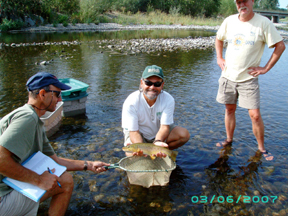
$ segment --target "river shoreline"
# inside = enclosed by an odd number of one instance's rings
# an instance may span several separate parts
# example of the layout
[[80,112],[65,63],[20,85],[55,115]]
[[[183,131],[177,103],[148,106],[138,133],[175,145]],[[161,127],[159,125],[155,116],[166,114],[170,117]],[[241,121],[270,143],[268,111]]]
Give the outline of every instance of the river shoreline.
[[[194,38],[190,37],[184,38],[174,38],[166,39],[162,38],[154,39],[147,38],[143,39],[117,40],[97,40],[93,42],[97,44],[102,51],[108,51],[115,55],[120,54],[122,55],[144,53],[152,53],[164,51],[168,51],[172,52],[177,50],[188,51],[192,49],[201,49],[214,48],[215,44],[215,36]],[[101,23],[97,25],[93,23],[89,24],[76,24],[74,25],[70,24],[65,28],[61,23],[55,27],[51,23],[44,26],[31,27],[19,30],[10,31],[16,33],[39,33],[62,32],[72,32],[95,31],[111,31],[134,30],[158,30],[162,29],[181,30],[197,30],[217,32],[219,26],[201,26],[191,25],[187,26],[181,25],[124,25],[113,23]],[[13,47],[28,46],[58,45],[78,45],[86,42],[78,41],[64,41],[60,42],[22,43],[19,44],[13,43],[8,44],[0,43],[0,47],[9,46]],[[286,43],[288,40],[288,31],[277,29],[284,39]],[[281,27],[286,24],[275,24],[276,27]]]
[[[25,28],[19,30],[15,30],[9,31],[13,33],[29,32],[33,33],[38,32],[44,33],[45,32],[65,32],[86,31],[108,31],[131,30],[147,30],[160,29],[183,30],[196,30],[217,31],[220,26],[210,26],[188,25],[182,25],[178,24],[168,25],[123,25],[115,23],[99,23],[98,25],[93,23],[88,24],[84,23],[79,23],[75,24],[69,24],[66,27],[59,23],[56,27],[52,24],[48,24],[44,25]],[[283,28],[287,25],[283,23],[273,23],[277,28]],[[286,30],[278,29],[280,34],[288,36],[288,29]]]
[[202,26],[192,25],[186,26],[178,24],[168,25],[123,25],[115,23],[100,23],[97,25],[93,23],[88,24],[84,23],[78,23],[74,25],[70,24],[69,23],[66,27],[59,23],[56,27],[52,25],[54,24],[49,24],[41,26],[37,26],[25,28],[19,30],[15,30],[9,31],[14,33],[29,32],[42,32],[40,33],[49,32],[65,32],[86,31],[108,31],[131,30],[150,30],[157,29],[190,30],[198,30],[217,31],[219,27],[220,26]]

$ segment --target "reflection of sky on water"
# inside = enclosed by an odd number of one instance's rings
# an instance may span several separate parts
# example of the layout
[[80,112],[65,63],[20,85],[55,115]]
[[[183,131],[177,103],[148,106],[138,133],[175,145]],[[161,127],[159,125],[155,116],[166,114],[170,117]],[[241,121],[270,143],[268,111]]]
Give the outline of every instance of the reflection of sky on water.
[[[18,48],[7,48],[1,53],[0,72],[1,97],[0,110],[1,116],[26,102],[25,84],[28,77],[37,72],[43,70],[54,74],[61,78],[69,77],[80,80],[90,85],[87,91],[89,95],[86,104],[87,115],[64,119],[60,130],[50,139],[53,146],[59,155],[76,159],[101,160],[113,163],[124,157],[124,153],[120,150],[123,144],[123,138],[121,126],[121,111],[124,100],[132,92],[138,89],[140,77],[145,66],[155,64],[161,66],[166,77],[164,88],[176,99],[175,123],[188,129],[191,135],[190,141],[180,149],[177,159],[177,168],[172,172],[169,186],[146,189],[138,186],[130,186],[125,172],[115,169],[99,175],[94,175],[88,172],[74,172],[75,188],[68,211],[69,215],[109,215],[121,214],[128,215],[150,214],[155,215],[178,214],[188,215],[190,211],[195,214],[216,212],[221,213],[246,212],[262,213],[271,210],[277,212],[287,207],[287,200],[283,198],[275,203],[230,205],[226,202],[222,204],[196,204],[191,202],[192,196],[229,196],[247,195],[253,197],[257,190],[261,196],[286,196],[288,191],[287,182],[287,162],[286,156],[287,128],[286,114],[287,96],[285,92],[287,88],[286,68],[288,68],[287,49],[281,59],[270,72],[260,78],[261,100],[261,109],[266,131],[265,135],[266,147],[277,157],[274,162],[266,162],[256,154],[257,144],[252,132],[251,123],[247,110],[238,107],[236,114],[237,122],[233,147],[224,151],[215,147],[215,143],[225,138],[224,117],[224,106],[216,102],[220,70],[216,62],[215,50],[194,50],[187,52],[169,52],[158,55],[139,54],[135,56],[114,56],[107,52],[101,53],[97,43],[84,43],[78,46],[49,46]],[[265,65],[273,51],[266,47],[261,65]],[[33,63],[53,58],[53,62],[45,67],[40,66]],[[67,59],[58,57],[64,48],[65,55],[74,57]],[[39,211],[45,212],[45,203]]]

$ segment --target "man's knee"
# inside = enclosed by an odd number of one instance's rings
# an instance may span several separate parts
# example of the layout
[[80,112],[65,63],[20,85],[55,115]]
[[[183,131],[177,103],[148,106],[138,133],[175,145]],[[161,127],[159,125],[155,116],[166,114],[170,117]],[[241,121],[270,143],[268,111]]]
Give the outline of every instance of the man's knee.
[[262,120],[262,119],[259,109],[254,109],[256,110],[249,110],[249,113],[251,120],[257,122]]
[[72,175],[68,172],[65,172],[61,175],[60,180],[61,181],[59,181],[63,189],[67,191],[68,192],[72,192],[74,187],[74,183]]
[[170,135],[169,136],[167,140],[168,142],[168,139],[173,141],[174,140],[180,140],[181,143],[185,144],[190,138],[190,134],[186,128],[180,127],[178,126],[176,127],[172,130]]
[[226,113],[229,115],[234,114],[236,111],[236,104],[226,104]]
[[190,138],[190,134],[186,128],[182,128],[181,133],[181,138],[184,143],[186,143]]

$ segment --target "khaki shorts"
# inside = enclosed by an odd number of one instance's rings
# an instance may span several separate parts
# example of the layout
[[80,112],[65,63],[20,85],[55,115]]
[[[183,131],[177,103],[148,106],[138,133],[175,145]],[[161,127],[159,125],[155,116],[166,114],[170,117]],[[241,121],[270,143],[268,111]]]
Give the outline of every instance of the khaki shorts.
[[219,82],[219,87],[217,96],[216,100],[220,103],[225,104],[237,104],[237,99],[239,103],[238,105],[243,108],[250,109],[259,109],[260,107],[260,91],[258,82],[258,78],[254,78],[244,82],[234,82],[227,79],[223,77],[220,77]]
[[[129,131],[125,131],[127,132],[124,132],[124,146],[127,146],[128,143],[132,143],[130,139],[130,135]],[[151,140],[144,138],[143,134],[141,133],[140,133],[143,139],[143,142],[146,143],[154,143],[152,142],[156,139],[155,138]],[[170,124],[169,130],[169,134],[170,134],[172,130],[176,127],[173,123],[171,126]]]
[[1,196],[0,207],[0,215],[3,216],[21,215],[22,216],[36,216],[38,211],[39,205],[40,202],[35,202],[29,198],[14,190],[13,191],[6,195],[2,197]]

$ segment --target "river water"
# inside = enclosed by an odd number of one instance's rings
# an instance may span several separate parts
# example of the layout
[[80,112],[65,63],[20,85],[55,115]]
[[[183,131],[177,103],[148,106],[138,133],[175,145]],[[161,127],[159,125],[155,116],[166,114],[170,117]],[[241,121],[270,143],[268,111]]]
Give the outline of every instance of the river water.
[[[220,74],[216,61],[215,49],[165,52],[131,55],[114,55],[106,50],[101,49],[95,40],[110,39],[159,38],[193,37],[215,35],[215,32],[151,30],[145,31],[98,32],[66,33],[0,34],[0,43],[19,43],[71,41],[77,40],[82,44],[70,46],[61,45],[13,47],[2,46],[0,53],[0,117],[27,102],[27,93],[25,87],[26,79],[40,71],[46,71],[55,75],[59,78],[73,78],[89,84],[85,115],[64,118],[59,131],[49,139],[58,156],[87,160],[99,160],[111,163],[117,162],[126,155],[121,149],[123,145],[123,137],[121,125],[121,111],[123,102],[129,94],[138,89],[140,77],[145,66],[155,64],[162,67],[166,78],[164,88],[175,98],[176,104],[174,119],[177,125],[187,128],[191,135],[190,141],[178,150],[177,168],[171,173],[169,186],[145,188],[129,184],[126,172],[119,169],[113,169],[97,175],[89,172],[73,172],[75,187],[66,215],[240,215],[270,215],[277,213],[284,215],[288,212],[288,199],[287,130],[288,126],[286,106],[288,102],[287,89],[288,85],[287,74],[288,62],[286,49],[279,61],[270,72],[259,78],[261,93],[261,111],[265,126],[265,146],[275,157],[274,161],[267,162],[257,154],[257,143],[252,132],[251,122],[246,109],[238,108],[236,112],[237,123],[233,146],[226,149],[219,148],[214,145],[225,138],[224,115],[224,106],[215,102]],[[261,65],[265,65],[273,51],[266,46]],[[48,201],[40,204],[39,215],[47,215]],[[48,65],[44,66],[34,63],[53,59]]]

